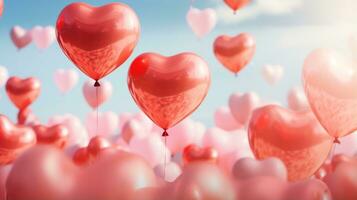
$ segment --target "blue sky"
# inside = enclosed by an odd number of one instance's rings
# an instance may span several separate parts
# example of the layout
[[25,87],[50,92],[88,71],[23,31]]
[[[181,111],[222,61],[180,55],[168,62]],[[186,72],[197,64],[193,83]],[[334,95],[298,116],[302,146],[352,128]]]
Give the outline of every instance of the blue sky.
[[[221,12],[231,12],[227,9],[222,11],[223,1],[215,0],[196,0],[194,6],[200,8],[212,7],[217,10],[219,21],[215,30],[203,39],[197,39],[186,24],[186,14],[190,5],[190,0],[123,0],[122,2],[131,6],[136,12],[140,19],[142,31],[140,40],[134,52],[127,62],[106,78],[114,85],[114,92],[112,98],[99,109],[103,111],[113,111],[118,113],[128,111],[138,111],[127,89],[126,78],[128,67],[133,59],[138,55],[144,52],[157,52],[166,56],[188,51],[193,52],[201,56],[208,62],[212,75],[212,83],[209,94],[200,108],[194,113],[193,118],[202,121],[209,126],[213,124],[213,113],[218,106],[227,105],[227,101],[231,93],[254,91],[258,93],[264,101],[281,102],[284,106],[286,102],[286,94],[291,87],[301,84],[301,69],[305,56],[313,49],[319,47],[318,41],[325,45],[333,45],[319,40],[321,27],[315,25],[317,21],[306,17],[306,2],[293,0],[270,0],[283,2],[294,1],[301,4],[292,5],[291,10],[287,9],[282,13],[272,13],[258,5],[260,0],[256,1],[239,16],[241,20],[230,20],[235,17]],[[28,29],[36,25],[54,25],[60,11],[64,6],[75,1],[63,0],[5,0],[5,10],[3,15],[0,19],[0,64],[8,68],[10,75],[15,75],[23,77],[34,76],[39,78],[42,83],[42,92],[40,97],[31,107],[33,111],[43,122],[47,122],[48,117],[56,114],[73,113],[82,118],[91,110],[82,96],[82,84],[87,78],[81,72],[79,84],[68,95],[61,95],[55,86],[53,80],[53,72],[59,68],[74,68],[74,66],[64,55],[56,42],[48,49],[40,51],[32,44],[18,52],[9,38],[9,32],[12,26],[19,25]],[[257,39],[257,52],[252,62],[236,78],[221,66],[216,60],[212,51],[212,44],[215,38],[221,34],[235,35],[242,32],[249,32]],[[262,78],[261,69],[264,64],[279,64],[284,66],[285,76],[276,86],[269,86]],[[0,112],[14,119],[16,110],[6,96],[4,88],[0,88]],[[84,2],[96,5],[119,1],[95,0],[83,0]]]

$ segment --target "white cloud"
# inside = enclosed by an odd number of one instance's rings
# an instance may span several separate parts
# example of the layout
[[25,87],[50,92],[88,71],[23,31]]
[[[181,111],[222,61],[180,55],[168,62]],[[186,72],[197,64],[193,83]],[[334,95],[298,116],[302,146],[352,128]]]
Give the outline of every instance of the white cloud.
[[217,5],[216,10],[220,21],[227,24],[238,23],[247,20],[253,19],[258,17],[262,15],[283,15],[292,13],[296,9],[302,6],[304,0],[257,0],[250,5],[238,11],[236,15],[233,15],[231,11],[228,6],[221,4]]

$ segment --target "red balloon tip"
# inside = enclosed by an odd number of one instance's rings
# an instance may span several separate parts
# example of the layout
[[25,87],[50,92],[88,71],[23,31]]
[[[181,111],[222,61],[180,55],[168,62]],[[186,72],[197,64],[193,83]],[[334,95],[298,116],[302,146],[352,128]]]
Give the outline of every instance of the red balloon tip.
[[336,137],[334,140],[334,143],[337,144],[341,144],[340,140],[338,140],[340,139]]
[[100,87],[100,84],[97,79],[94,84],[94,87]]
[[163,133],[162,132],[162,137],[166,137],[170,135],[168,133],[165,129]]

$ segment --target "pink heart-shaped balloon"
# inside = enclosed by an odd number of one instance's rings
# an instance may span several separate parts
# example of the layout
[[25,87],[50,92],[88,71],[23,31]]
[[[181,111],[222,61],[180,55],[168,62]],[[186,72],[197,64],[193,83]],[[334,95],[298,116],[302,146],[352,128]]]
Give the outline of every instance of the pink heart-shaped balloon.
[[56,39],[56,35],[54,27],[50,26],[44,27],[38,26],[36,26],[30,31],[32,39],[36,46],[40,49],[45,49],[49,47],[55,40]]
[[231,131],[236,130],[242,127],[242,125],[238,123],[234,117],[233,116],[229,108],[227,107],[220,107],[215,111],[214,118],[215,124],[217,127],[222,129],[226,131]]
[[113,71],[126,61],[133,51],[138,41],[140,32],[140,25],[139,20],[135,12],[127,5],[120,3],[113,3],[104,5],[100,7],[94,7],[84,3],[76,2],[65,7],[61,12],[57,20],[56,28],[57,32],[57,40],[66,55],[81,71],[94,80],[99,80]]
[[6,164],[11,162],[17,158],[19,154],[20,154],[25,150],[36,143],[36,136],[32,129],[28,127],[21,125],[16,125],[11,122],[6,116],[0,114],[0,164]]
[[259,159],[264,159],[270,157],[276,157],[282,160],[287,167],[289,180],[298,180],[305,179],[314,174],[327,158],[332,146],[333,140],[320,125],[311,111],[297,112],[274,105],[270,105],[257,109],[254,113],[251,119],[248,130],[249,134],[249,139],[251,148],[255,156]]
[[305,60],[303,71],[303,78],[306,94],[313,111],[323,126],[331,136],[338,138],[350,134],[357,129],[357,93],[355,86],[357,83],[357,65],[332,50],[320,49],[311,53]]
[[8,78],[8,71],[6,67],[2,66],[0,66],[0,87],[2,87],[6,82]]
[[6,84],[6,91],[9,97],[12,102],[19,110],[23,110],[31,104],[36,100],[40,93],[41,88],[41,84],[39,80],[36,78],[31,77],[31,78],[22,79],[14,76],[14,77],[9,78]]
[[186,16],[186,19],[188,24],[194,33],[198,38],[201,38],[211,32],[214,27],[215,27],[217,19],[216,18],[216,13],[214,9],[209,8],[202,10],[192,7],[191,7],[188,12]]
[[96,108],[108,100],[112,96],[113,88],[111,83],[107,81],[103,81],[100,83],[100,87],[94,87],[94,81],[89,80],[85,82],[82,89],[83,94],[88,104],[94,109]]
[[225,67],[232,72],[236,74],[246,66],[252,59],[255,53],[256,45],[255,40],[249,33],[243,33],[236,36],[232,37],[225,35],[217,37],[213,45],[214,54],[220,63]]
[[263,77],[269,84],[273,85],[279,82],[283,76],[284,74],[284,68],[280,65],[265,65],[264,67],[263,65],[262,73]]
[[290,109],[298,111],[302,111],[305,110],[310,109],[310,106],[305,94],[302,88],[298,87],[294,87],[289,91],[287,99],[288,101],[288,105]]
[[244,125],[248,123],[251,115],[253,111],[254,110],[261,105],[260,99],[258,95],[257,94],[253,92],[243,94],[237,93],[232,94],[229,99],[229,107],[232,114],[235,118],[237,122]]
[[61,93],[65,93],[71,90],[77,83],[79,78],[77,73],[75,70],[71,69],[57,69],[54,74],[54,81]]
[[38,143],[46,144],[50,144],[62,149],[67,145],[69,135],[68,130],[65,126],[59,124],[57,125],[49,126],[41,125],[37,125],[33,126],[33,130],[35,131]]
[[128,79],[128,86],[132,96],[137,104],[145,114],[159,126],[165,130],[172,127],[192,113],[201,103],[207,94],[210,83],[210,73],[206,62],[200,57],[192,53],[183,53],[170,57],[166,57],[153,53],[146,53],[137,57],[132,63],[129,70]]
[[91,137],[98,136],[96,135],[107,137],[109,138],[113,136],[118,127],[118,119],[119,121],[117,114],[113,112],[102,112],[104,113],[98,112],[92,112],[87,115],[85,122],[85,125],[87,129],[89,136]]
[[269,176],[278,178],[282,180],[287,180],[287,171],[285,166],[283,162],[280,160],[276,158],[268,158],[260,161],[250,158],[244,158],[239,160],[234,164],[232,172],[235,179],[240,180],[241,180],[262,176]]
[[31,33],[26,30],[20,26],[15,26],[11,29],[10,36],[15,46],[19,49],[23,48],[29,44],[32,40]]

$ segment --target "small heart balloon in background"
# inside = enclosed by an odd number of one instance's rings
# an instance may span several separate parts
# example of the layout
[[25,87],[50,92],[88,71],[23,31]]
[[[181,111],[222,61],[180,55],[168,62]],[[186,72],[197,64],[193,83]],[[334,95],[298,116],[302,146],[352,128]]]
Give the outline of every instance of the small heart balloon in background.
[[[85,125],[87,129],[88,133],[90,137],[93,137],[97,135],[102,136],[109,139],[113,136],[118,127],[118,123],[119,119],[117,115],[113,112],[102,112],[104,113],[98,112],[92,112],[88,114],[87,115],[85,121]],[[98,127],[96,124],[98,119]]]
[[208,147],[202,148],[200,146],[193,144],[186,146],[183,151],[183,164],[186,165],[189,163],[194,162],[209,162],[215,164],[217,163],[218,157],[218,152],[214,149],[212,147]]
[[37,99],[40,94],[41,89],[41,85],[40,81],[36,78],[31,77],[29,78],[23,79],[13,76],[15,77],[11,77],[7,80],[6,87],[6,91],[8,96],[11,101],[18,109],[19,110],[18,115],[18,123],[23,124],[25,123],[27,118],[30,111],[28,107]]
[[227,107],[220,107],[215,111],[214,118],[215,124],[217,127],[222,129],[226,131],[231,131],[236,130],[243,127],[242,126],[242,125],[237,122],[235,118],[233,116],[229,108]]
[[170,57],[166,57],[153,53],[144,53],[136,58],[131,65],[128,74],[128,86],[131,94],[136,103],[143,112],[156,124],[164,130],[163,136],[168,136],[166,130],[175,125],[196,110],[206,96],[210,85],[210,72],[206,62],[200,57],[192,53],[183,53]]
[[262,69],[262,75],[263,77],[269,84],[274,85],[278,83],[280,81],[284,74],[284,68],[280,65],[264,65]]
[[4,86],[8,79],[8,77],[9,77],[7,68],[3,66],[0,66],[0,87]]
[[216,38],[213,45],[213,50],[216,57],[219,62],[226,68],[237,76],[238,72],[242,70],[252,59],[255,53],[256,45],[255,39],[250,34],[246,33],[242,33],[232,37],[227,35],[223,35]]
[[259,96],[255,93],[253,92],[249,92],[244,94],[236,93],[232,94],[229,99],[229,107],[232,114],[236,120],[239,124],[245,125],[248,123],[252,113],[255,109],[261,105],[261,101]]
[[224,0],[224,1],[228,7],[229,6],[233,11],[235,15],[237,11],[243,7],[250,3],[251,0]]
[[99,136],[94,136],[96,137],[91,138],[87,146],[85,147],[78,148],[73,155],[73,161],[78,165],[86,165],[90,164],[97,159],[97,158],[101,152],[109,148],[113,147],[112,145],[108,140],[103,137]]
[[13,43],[19,50],[25,47],[32,42],[32,39],[31,32],[26,30],[20,26],[15,26],[11,29],[10,34],[10,36]]
[[88,104],[89,105],[94,109],[95,109],[107,101],[112,96],[113,88],[112,84],[108,81],[101,81],[101,86],[99,87],[93,87],[94,81],[90,80],[87,80],[83,85],[82,89],[83,95]]
[[357,85],[357,65],[350,59],[332,50],[326,49],[319,49],[314,51],[306,58],[303,69],[303,80],[306,94],[311,107],[317,118],[330,135],[335,138],[335,142],[339,143],[338,138],[345,136],[354,132],[357,128],[357,91],[354,86]]
[[77,84],[78,80],[79,79],[78,74],[75,70],[71,69],[57,69],[54,74],[54,81],[56,85],[62,94],[64,94],[68,92]]
[[41,49],[46,49],[55,41],[56,37],[56,35],[54,27],[50,26],[43,27],[41,26],[35,26],[35,27],[31,29],[30,33],[33,41],[37,48]]
[[269,105],[255,110],[253,115],[250,121],[248,130],[249,134],[249,140],[251,148],[257,159],[264,159],[270,157],[276,157],[282,160],[287,167],[289,180],[293,181],[306,179],[315,173],[324,162],[328,156],[333,144],[333,139],[326,132],[317,120],[311,111],[307,111],[299,112],[286,109],[276,105]]
[[[65,54],[81,71],[94,80],[97,81],[109,74],[125,62],[132,52],[138,41],[140,32],[140,25],[139,20],[135,12],[127,5],[120,3],[112,3],[100,7],[96,7],[83,3],[72,3],[65,7],[60,13],[56,23],[57,39],[60,46]],[[96,82],[96,86],[101,85]]]
[[300,87],[295,87],[289,90],[287,98],[288,102],[288,105],[290,109],[298,111],[302,111],[305,110],[310,109],[310,106],[305,94],[304,90]]
[[36,133],[37,143],[54,145],[55,146],[61,149],[65,148],[68,142],[68,138],[69,136],[68,129],[64,126],[59,124],[57,125],[50,126],[40,125],[36,125],[32,127],[35,133]]
[[197,9],[199,8],[190,7],[190,8],[186,16],[186,19],[188,24],[194,33],[198,38],[201,38],[208,34],[212,31],[216,24],[217,20],[216,13],[214,9],[208,8],[203,10]]

